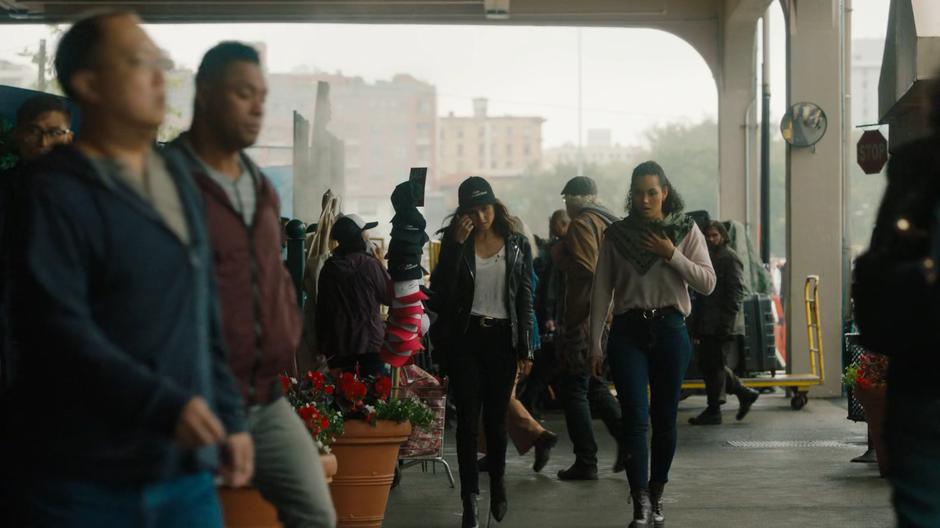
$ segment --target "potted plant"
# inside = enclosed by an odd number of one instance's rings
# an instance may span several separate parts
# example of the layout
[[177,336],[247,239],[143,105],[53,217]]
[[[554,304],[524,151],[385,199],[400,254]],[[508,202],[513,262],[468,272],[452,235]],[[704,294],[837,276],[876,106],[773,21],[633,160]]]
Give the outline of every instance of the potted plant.
[[858,360],[846,367],[843,377],[843,384],[853,391],[856,398],[862,406],[865,412],[869,435],[875,448],[880,474],[885,477],[888,467],[888,458],[883,429],[884,425],[888,360],[887,356],[865,352],[860,355]]
[[331,482],[337,470],[337,460],[330,447],[338,436],[343,434],[344,423],[342,413],[334,404],[335,385],[322,373],[310,371],[300,381],[281,374],[281,380],[285,395],[307,427],[320,453],[327,482]]
[[338,526],[381,526],[397,459],[400,444],[408,438],[413,427],[429,428],[434,414],[426,404],[415,398],[395,398],[392,393],[392,379],[387,376],[363,377],[351,372],[340,373],[335,377],[317,372],[309,372],[300,380],[282,377],[289,400],[308,426],[318,446],[333,452],[339,465],[331,483],[331,493],[338,518]]

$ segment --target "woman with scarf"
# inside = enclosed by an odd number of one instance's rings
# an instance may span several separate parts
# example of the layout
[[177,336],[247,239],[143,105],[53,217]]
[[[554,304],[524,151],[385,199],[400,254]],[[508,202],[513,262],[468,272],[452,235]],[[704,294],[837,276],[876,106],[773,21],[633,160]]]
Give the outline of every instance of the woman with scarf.
[[[593,368],[599,370],[603,360],[602,336],[610,308],[614,315],[607,345],[607,357],[622,409],[624,429],[623,447],[634,512],[630,527],[664,526],[662,495],[677,444],[676,419],[681,386],[692,351],[685,322],[691,311],[689,287],[707,296],[715,288],[716,280],[704,236],[691,218],[683,214],[683,201],[659,164],[649,160],[634,169],[627,201],[628,217],[609,226],[601,247],[593,285],[590,320]],[[651,446],[646,438],[651,423],[652,429]]]
[[458,189],[459,207],[448,227],[444,229],[439,260],[431,276],[432,297],[429,304],[438,315],[431,332],[446,349],[452,392],[457,409],[457,449],[463,507],[462,528],[478,527],[479,473],[477,463],[477,438],[481,413],[488,454],[487,464],[490,478],[490,512],[497,521],[502,521],[508,509],[504,479],[507,442],[506,416],[518,369],[531,360],[531,337],[533,316],[531,279],[532,273],[531,249],[525,237],[515,225],[505,206],[497,200],[489,183],[481,177],[470,177]]

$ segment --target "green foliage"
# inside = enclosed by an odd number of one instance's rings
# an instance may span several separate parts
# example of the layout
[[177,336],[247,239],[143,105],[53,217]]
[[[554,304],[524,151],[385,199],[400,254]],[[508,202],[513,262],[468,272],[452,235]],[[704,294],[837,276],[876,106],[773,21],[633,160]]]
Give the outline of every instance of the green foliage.
[[391,420],[400,423],[406,421],[410,421],[414,427],[425,429],[429,428],[433,422],[434,416],[433,412],[426,404],[415,398],[410,397],[401,399],[393,399],[377,402],[375,406],[375,418],[378,420]]

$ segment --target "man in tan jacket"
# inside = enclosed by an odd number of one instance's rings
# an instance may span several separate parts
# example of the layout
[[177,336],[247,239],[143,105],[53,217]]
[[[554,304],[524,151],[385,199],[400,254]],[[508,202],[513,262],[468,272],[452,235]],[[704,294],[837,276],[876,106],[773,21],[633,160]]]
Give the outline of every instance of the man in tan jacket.
[[[597,186],[589,177],[579,176],[568,181],[562,192],[571,221],[566,235],[553,249],[553,260],[566,275],[565,308],[560,326],[559,361],[562,368],[561,393],[568,432],[573,444],[576,460],[570,468],[557,472],[561,480],[597,480],[597,445],[591,423],[592,411],[602,419],[619,446],[621,435],[621,414],[619,406],[609,391],[605,382],[592,374],[593,370],[587,359],[589,347],[589,320],[592,284],[600,245],[607,227],[619,218],[597,202]],[[623,470],[622,452],[619,448],[613,470],[618,472]]]

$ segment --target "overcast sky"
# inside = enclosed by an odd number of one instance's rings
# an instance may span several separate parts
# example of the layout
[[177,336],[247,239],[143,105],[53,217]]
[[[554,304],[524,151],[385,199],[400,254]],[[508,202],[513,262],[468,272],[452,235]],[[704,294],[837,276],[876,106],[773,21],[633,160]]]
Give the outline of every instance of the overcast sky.
[[[407,73],[437,86],[440,113],[470,114],[472,97],[489,97],[491,114],[519,114],[544,116],[544,147],[577,141],[578,69],[578,29],[568,28],[459,26],[314,25],[222,24],[218,25],[150,25],[147,29],[177,63],[194,69],[204,51],[222,39],[267,42],[269,71],[286,72],[303,67],[360,76],[368,80],[387,79],[397,73]],[[656,30],[589,28],[582,30],[583,128],[611,128],[615,142],[631,144],[641,141],[643,131],[660,122],[697,121],[717,115],[716,89],[710,70],[693,48],[678,38]],[[885,38],[889,0],[855,0],[853,18],[853,38]],[[772,10],[773,115],[781,115],[783,106],[784,36],[780,8]],[[15,53],[49,35],[45,26],[2,26],[0,59],[23,62]]]

